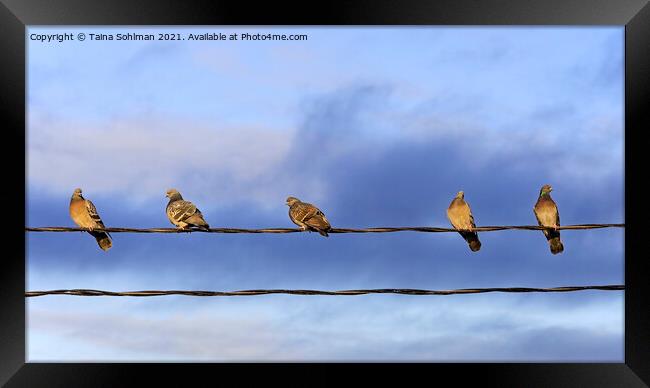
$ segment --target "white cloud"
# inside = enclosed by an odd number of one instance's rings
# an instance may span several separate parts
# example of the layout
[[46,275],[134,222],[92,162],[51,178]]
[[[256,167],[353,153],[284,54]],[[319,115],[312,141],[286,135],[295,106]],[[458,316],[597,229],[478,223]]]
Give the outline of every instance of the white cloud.
[[[94,313],[73,315],[51,311],[36,311],[29,315],[30,329],[40,336],[40,342],[31,344],[30,360],[59,360],[60,349],[47,349],[47,339],[43,337],[43,332],[56,333],[51,337],[61,336],[95,351],[91,354],[86,353],[87,358],[80,361],[118,360],[141,361],[172,360],[212,361],[247,360],[274,358],[283,353],[281,344],[274,336],[263,317],[258,315],[255,320],[239,317],[217,312],[192,314],[187,315],[179,313],[168,317],[154,317],[148,314],[137,314]],[[74,355],[64,349],[62,353],[74,359]]]
[[[621,361],[623,345],[623,300],[621,296],[609,294],[594,298],[584,298],[579,304],[563,302],[564,295],[522,296],[492,294],[479,296],[425,297],[378,295],[344,298],[330,297],[269,296],[232,299],[208,298],[198,300],[184,297],[153,300],[103,298],[96,302],[76,301],[76,299],[30,301],[28,312],[29,337],[39,338],[37,342],[29,343],[29,361],[62,360],[92,361],[107,360],[148,361],[165,360],[188,361],[253,361],[418,360],[425,361],[526,360]],[[528,347],[537,343],[543,349],[533,352]],[[54,342],[68,344],[63,348],[48,346]],[[74,348],[83,349],[83,357],[75,356]]]
[[[58,195],[68,195],[76,187],[83,187],[87,192],[118,193],[128,193],[132,199],[144,199],[161,196],[167,188],[176,187],[183,193],[184,184],[192,183],[195,192],[217,188],[210,196],[218,200],[220,195],[239,190],[264,191],[264,187],[257,184],[258,180],[273,171],[283,159],[291,144],[292,130],[250,127],[238,128],[223,128],[215,125],[161,118],[143,119],[117,119],[99,123],[89,122],[59,122],[53,117],[47,119],[34,113],[28,128],[28,165],[27,172],[30,185]],[[235,188],[220,187],[219,180]]]
[[97,122],[60,122],[56,116],[46,116],[35,110],[31,113],[28,134],[28,178],[31,186],[66,196],[74,187],[83,187],[87,192],[128,193],[131,200],[140,201],[157,197],[167,188],[176,186],[182,193],[188,187],[195,199],[209,199],[211,203],[242,200],[255,201],[264,208],[271,197],[282,201],[286,195],[304,195],[315,201],[323,199],[332,188],[316,174],[299,172],[318,172],[320,167],[327,168],[329,162],[349,157],[381,158],[383,150],[388,150],[395,142],[444,144],[457,152],[468,168],[481,169],[493,161],[510,161],[507,168],[517,171],[529,171],[531,162],[542,166],[552,179],[563,180],[569,177],[589,185],[620,174],[622,170],[623,144],[621,123],[615,121],[616,111],[595,117],[569,132],[564,126],[574,121],[560,120],[559,124],[523,120],[522,124],[502,127],[480,122],[478,117],[464,117],[453,113],[455,104],[430,113],[425,106],[405,107],[394,100],[402,88],[396,86],[390,94],[385,87],[373,89],[361,87],[346,89],[306,103],[303,122],[300,127],[278,128],[257,126],[228,127],[160,115],[147,119],[123,118]]

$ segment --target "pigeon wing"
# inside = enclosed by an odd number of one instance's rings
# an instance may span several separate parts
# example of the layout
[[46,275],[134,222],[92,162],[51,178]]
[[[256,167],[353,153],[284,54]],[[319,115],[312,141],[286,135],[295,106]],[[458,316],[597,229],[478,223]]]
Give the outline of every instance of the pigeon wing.
[[327,230],[331,228],[330,224],[323,212],[319,209],[312,205],[310,209],[309,209],[304,221],[307,225],[320,230]]
[[177,224],[186,220],[192,216],[197,212],[196,206],[192,203],[188,201],[182,200],[178,200],[169,204],[167,208],[167,215],[172,223]]
[[98,228],[105,228],[105,227],[101,218],[99,215],[95,206],[90,200],[85,200],[85,205],[87,213],[91,220],[95,223],[95,227]]

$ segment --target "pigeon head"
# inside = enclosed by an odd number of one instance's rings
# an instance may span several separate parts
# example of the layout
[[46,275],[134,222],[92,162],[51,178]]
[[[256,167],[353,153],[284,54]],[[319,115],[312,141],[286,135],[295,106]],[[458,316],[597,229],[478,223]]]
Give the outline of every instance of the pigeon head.
[[540,196],[550,194],[550,192],[554,189],[550,186],[552,185],[545,184],[541,189],[540,192]]
[[169,200],[178,200],[182,199],[182,197],[178,190],[174,189],[168,189],[166,192],[166,197],[169,198],[171,199]]
[[292,206],[294,204],[298,202],[300,202],[300,200],[294,197],[291,197],[291,196],[286,199],[286,203],[288,206]]
[[82,189],[80,188],[76,188],[73,193],[73,197],[80,197],[78,198],[82,197]]
[[459,191],[456,196],[456,198],[463,199],[464,199],[464,191]]

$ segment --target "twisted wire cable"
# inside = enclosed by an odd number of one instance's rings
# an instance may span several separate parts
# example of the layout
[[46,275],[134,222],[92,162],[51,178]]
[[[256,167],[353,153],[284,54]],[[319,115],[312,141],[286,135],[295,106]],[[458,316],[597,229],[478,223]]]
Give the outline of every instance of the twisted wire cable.
[[591,290],[614,291],[625,290],[625,285],[593,285],[589,286],[568,286],[548,288],[513,287],[478,288],[447,290],[405,289],[366,289],[331,291],[298,289],[294,290],[284,289],[263,289],[232,291],[211,291],[161,290],[127,291],[120,292],[86,289],[68,289],[41,291],[25,291],[25,297],[36,297],[50,295],[95,296],[120,296],[143,297],[170,295],[197,296],[249,296],[274,294],[344,296],[375,294],[433,295],[474,294],[494,292],[513,293],[548,292],[569,292]]
[[[259,234],[260,233],[270,233],[276,234],[305,232],[298,228],[268,228],[256,229],[234,228],[210,228],[209,230],[191,229],[163,228],[138,228],[110,227],[101,229],[93,229],[96,231],[114,233],[191,233],[195,232],[206,233],[222,233],[226,234],[243,233]],[[460,231],[453,228],[433,227],[381,227],[359,228],[334,228],[327,232],[334,234],[349,233],[386,233],[406,231],[435,233],[446,232],[456,232]],[[507,230],[555,230],[555,228],[532,225],[523,225],[519,226],[488,226],[476,227],[470,231],[485,232]],[[580,230],[610,228],[624,228],[626,224],[590,224],[568,225],[558,227],[557,230]],[[82,232],[87,231],[87,229],[75,227],[25,227],[25,232]]]
[[[50,295],[95,296],[123,296],[142,297],[172,295],[197,296],[247,296],[277,294],[304,295],[344,295],[389,294],[418,295],[438,295],[473,294],[494,292],[515,293],[538,292],[567,292],[591,290],[612,291],[625,290],[625,285],[593,285],[589,286],[567,286],[547,288],[513,287],[478,288],[446,290],[406,289],[366,289],[331,291],[317,290],[262,289],[233,291],[146,290],[142,291],[125,291],[121,292],[86,289],[68,289],[41,291],[25,291],[25,297],[34,297]],[[232,228],[212,228],[207,231],[195,229],[159,228],[130,228],[115,227],[94,230],[115,233],[190,233],[194,232],[211,233],[271,233],[278,234],[304,232],[297,228],[274,228],[254,229]],[[459,232],[454,228],[431,227],[373,227],[364,229],[346,228],[334,228],[328,233],[385,233],[406,231],[438,233],[443,232]],[[508,230],[534,230],[555,229],[547,227],[528,225],[522,226],[491,226],[475,227],[473,231],[482,232]],[[580,230],[610,228],[624,228],[626,224],[582,224],[561,226],[557,230]],[[67,227],[25,227],[26,232],[84,232],[88,229]]]

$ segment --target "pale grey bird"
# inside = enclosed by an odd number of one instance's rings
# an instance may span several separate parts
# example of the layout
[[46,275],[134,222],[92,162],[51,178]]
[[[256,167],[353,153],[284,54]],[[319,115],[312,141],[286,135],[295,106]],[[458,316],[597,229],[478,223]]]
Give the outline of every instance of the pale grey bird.
[[192,202],[184,200],[178,190],[174,189],[168,189],[166,195],[169,199],[166,209],[167,216],[171,223],[181,229],[185,229],[193,227],[208,231],[209,227],[208,223],[205,221],[201,212]]

